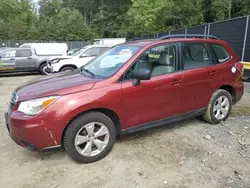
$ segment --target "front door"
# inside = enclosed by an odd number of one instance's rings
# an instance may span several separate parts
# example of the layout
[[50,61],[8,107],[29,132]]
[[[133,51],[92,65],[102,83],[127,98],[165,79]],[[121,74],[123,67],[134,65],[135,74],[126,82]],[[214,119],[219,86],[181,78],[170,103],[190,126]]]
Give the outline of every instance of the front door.
[[[182,73],[178,71],[177,44],[166,44],[158,46],[152,48],[143,53],[140,57],[127,71],[124,76],[122,84],[122,98],[124,107],[126,111],[126,124],[128,128],[160,120],[176,115],[180,113],[180,97],[181,95],[180,86],[182,78]],[[146,81],[141,81],[141,85],[135,87],[132,83],[133,77],[133,73],[140,68],[147,68],[152,70],[152,76],[150,80]]]
[[8,50],[6,50],[1,53],[0,56],[0,72],[13,71],[15,71],[17,67],[15,62],[15,58],[16,50],[12,49]]
[[19,48],[21,49],[17,49],[16,53],[16,57],[15,59],[17,66],[18,70],[20,71],[25,70],[23,71],[28,70],[34,70],[36,67],[35,63],[35,59],[32,57],[32,53],[31,49],[25,49]]
[[181,102],[181,109],[182,113],[185,113],[201,109],[207,107],[210,99],[213,93],[216,89],[216,82],[218,78],[218,71],[213,64],[213,59],[207,44],[205,43],[195,43],[189,42],[191,43],[182,43],[182,62],[183,78]]

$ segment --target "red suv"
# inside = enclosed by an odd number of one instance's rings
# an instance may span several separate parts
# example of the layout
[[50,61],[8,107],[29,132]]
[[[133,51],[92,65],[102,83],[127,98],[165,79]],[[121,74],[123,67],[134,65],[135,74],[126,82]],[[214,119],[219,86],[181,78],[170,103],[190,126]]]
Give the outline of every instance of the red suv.
[[115,46],[76,71],[56,74],[35,79],[17,88],[12,95],[8,113],[5,114],[7,127],[11,138],[19,145],[33,151],[42,151],[63,146],[70,157],[79,162],[85,163],[97,161],[106,156],[111,150],[116,139],[116,136],[166,124],[197,116],[202,116],[210,123],[216,124],[227,119],[233,104],[239,101],[243,94],[242,71],[243,67],[232,48],[224,41],[209,38],[185,37],[177,36],[173,37],[169,36],[164,39],[150,40],[129,42]]

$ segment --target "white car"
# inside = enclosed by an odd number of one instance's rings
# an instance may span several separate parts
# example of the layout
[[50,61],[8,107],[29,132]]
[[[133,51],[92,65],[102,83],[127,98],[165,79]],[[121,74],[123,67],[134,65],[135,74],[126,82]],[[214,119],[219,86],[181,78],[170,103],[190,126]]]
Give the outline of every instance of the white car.
[[51,57],[49,62],[48,63],[48,69],[49,67],[52,72],[59,72],[72,71],[75,69],[79,68],[84,65],[86,64],[97,56],[101,54],[113,46],[114,45],[89,45],[71,55],[72,56],[57,56]]

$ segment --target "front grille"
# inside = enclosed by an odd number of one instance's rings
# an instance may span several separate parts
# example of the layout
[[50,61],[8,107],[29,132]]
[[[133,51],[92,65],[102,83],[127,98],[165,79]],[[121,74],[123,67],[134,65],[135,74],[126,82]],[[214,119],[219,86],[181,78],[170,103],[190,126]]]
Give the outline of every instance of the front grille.
[[16,103],[18,99],[18,94],[17,96],[16,92],[13,92],[11,96],[11,99],[9,105],[8,113],[10,114],[13,110]]

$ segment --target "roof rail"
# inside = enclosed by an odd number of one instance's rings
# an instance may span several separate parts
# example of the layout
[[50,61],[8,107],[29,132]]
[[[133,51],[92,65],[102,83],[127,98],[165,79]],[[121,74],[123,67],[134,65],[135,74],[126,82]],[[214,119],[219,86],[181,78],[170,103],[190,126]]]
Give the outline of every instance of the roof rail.
[[219,38],[215,36],[211,35],[194,34],[193,34],[178,34],[174,35],[167,35],[160,38],[159,39],[161,40],[175,38],[207,38],[219,40]]

